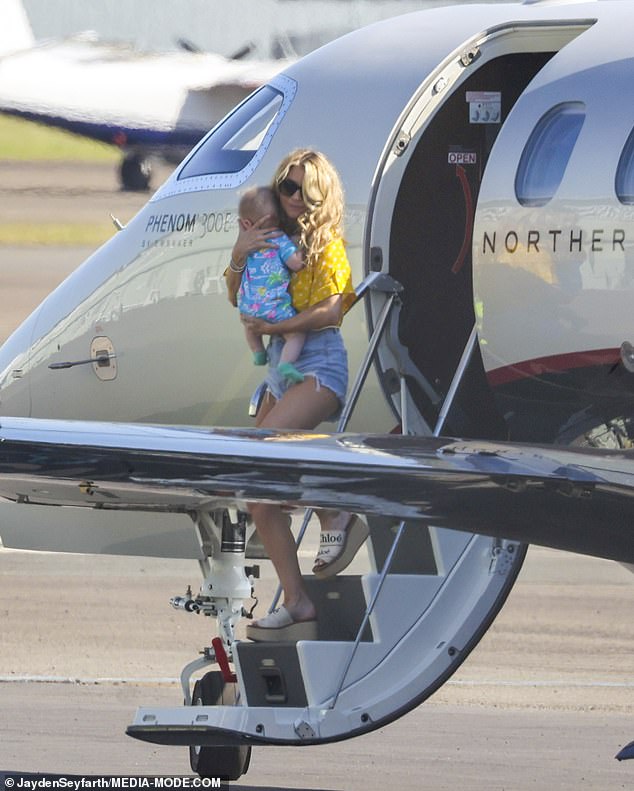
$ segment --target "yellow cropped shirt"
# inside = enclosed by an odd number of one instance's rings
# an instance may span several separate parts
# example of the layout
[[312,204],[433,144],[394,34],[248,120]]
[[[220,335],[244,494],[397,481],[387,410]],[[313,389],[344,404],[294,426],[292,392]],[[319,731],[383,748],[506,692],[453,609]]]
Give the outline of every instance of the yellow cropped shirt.
[[331,296],[339,294],[343,295],[343,314],[347,311],[354,301],[355,295],[351,275],[351,268],[346,253],[342,238],[337,238],[328,243],[317,263],[292,274],[289,289],[294,308],[299,312],[318,303]]

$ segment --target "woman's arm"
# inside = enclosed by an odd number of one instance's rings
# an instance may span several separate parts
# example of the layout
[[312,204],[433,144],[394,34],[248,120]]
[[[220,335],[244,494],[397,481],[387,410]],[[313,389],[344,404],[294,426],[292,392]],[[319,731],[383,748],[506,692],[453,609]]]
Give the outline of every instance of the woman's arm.
[[224,274],[228,298],[231,304],[235,307],[237,307],[237,296],[241,283],[243,268],[241,269],[237,266],[233,257],[232,257],[231,262],[235,265],[235,270],[231,265],[225,270]]
[[285,320],[275,323],[271,323],[259,318],[245,316],[241,319],[258,334],[274,335],[295,332],[307,332],[313,330],[318,330],[331,326],[338,326],[341,320],[343,303],[343,297],[339,294],[335,294]]

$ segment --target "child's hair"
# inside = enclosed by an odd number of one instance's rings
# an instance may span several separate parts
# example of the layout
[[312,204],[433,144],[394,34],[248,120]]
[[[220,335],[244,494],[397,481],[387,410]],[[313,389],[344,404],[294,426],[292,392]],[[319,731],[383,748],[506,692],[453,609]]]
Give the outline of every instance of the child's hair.
[[255,186],[250,188],[243,193],[239,202],[238,212],[240,217],[244,219],[248,219],[254,222],[262,217],[266,215],[270,215],[273,223],[278,223],[279,207],[277,196],[274,190],[267,186]]
[[[293,166],[303,167],[305,173],[302,185],[302,196],[307,209],[297,220],[300,230],[299,244],[305,252],[306,265],[309,266],[317,260],[328,243],[335,239],[343,237],[344,194],[340,178],[335,168],[325,156],[319,152],[308,149],[297,149],[286,156],[278,167],[273,180],[273,189],[279,194],[279,185],[287,176]],[[293,230],[284,228],[288,232]]]

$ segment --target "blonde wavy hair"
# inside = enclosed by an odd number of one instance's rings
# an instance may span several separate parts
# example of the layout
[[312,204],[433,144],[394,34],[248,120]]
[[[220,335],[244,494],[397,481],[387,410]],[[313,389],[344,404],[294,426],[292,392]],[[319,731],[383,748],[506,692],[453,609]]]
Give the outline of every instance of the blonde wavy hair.
[[[296,166],[304,169],[304,177],[302,185],[302,196],[307,209],[297,220],[300,232],[299,244],[304,251],[307,266],[316,263],[328,243],[337,238],[343,238],[344,193],[339,175],[334,167],[322,153],[308,149],[297,149],[286,156],[279,165],[273,179],[272,187],[279,197],[279,184],[288,176],[290,169]],[[293,232],[297,229],[284,228],[288,232]]]

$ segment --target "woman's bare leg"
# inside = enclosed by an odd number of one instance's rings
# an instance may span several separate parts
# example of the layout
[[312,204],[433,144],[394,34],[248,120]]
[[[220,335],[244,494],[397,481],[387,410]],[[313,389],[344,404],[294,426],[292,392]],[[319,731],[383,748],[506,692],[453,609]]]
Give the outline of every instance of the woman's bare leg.
[[[262,503],[254,503],[249,507],[265,549],[275,568],[284,592],[284,605],[294,620],[308,620],[315,617],[315,609],[303,586],[294,539],[290,527],[289,519],[279,506]],[[334,413],[338,406],[338,400],[331,390],[324,387],[317,389],[313,377],[308,377],[305,381],[288,389],[279,401],[274,402],[271,398],[264,402],[258,416],[257,427],[311,430]]]
[[317,387],[314,377],[307,375],[305,381],[289,388],[284,394],[261,418],[258,412],[257,426],[270,428],[311,430],[335,413],[339,406],[339,400],[332,391],[325,387]]
[[316,515],[318,516],[322,530],[327,531],[344,531],[352,515],[351,512],[326,509],[316,509]]
[[261,503],[250,504],[250,510],[263,545],[274,566],[284,593],[283,604],[295,621],[309,620],[315,617],[315,609],[303,586],[294,537],[290,529],[290,518],[277,505]]

